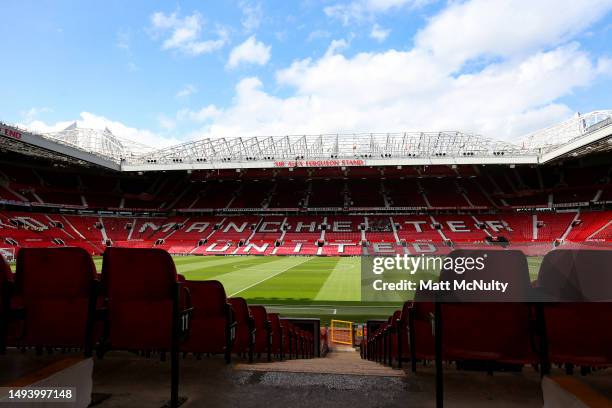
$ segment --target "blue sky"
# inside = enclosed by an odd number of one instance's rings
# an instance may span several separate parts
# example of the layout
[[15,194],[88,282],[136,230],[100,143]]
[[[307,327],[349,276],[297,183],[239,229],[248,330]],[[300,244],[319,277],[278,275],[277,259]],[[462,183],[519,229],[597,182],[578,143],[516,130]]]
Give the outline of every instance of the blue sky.
[[511,140],[580,112],[612,108],[612,0],[572,1],[469,0],[465,1],[402,0],[204,1],[155,2],[143,1],[89,1],[6,1],[0,2],[0,51],[3,59],[0,78],[0,120],[42,131],[57,131],[76,119],[82,127],[109,127],[114,133],[156,146],[207,136],[434,130],[472,131],[496,138]]

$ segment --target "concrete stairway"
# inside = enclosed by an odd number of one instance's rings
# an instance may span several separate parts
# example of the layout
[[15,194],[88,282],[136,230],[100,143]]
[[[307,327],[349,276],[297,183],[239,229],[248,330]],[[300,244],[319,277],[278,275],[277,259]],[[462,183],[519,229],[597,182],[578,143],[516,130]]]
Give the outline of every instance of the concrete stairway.
[[350,347],[334,346],[326,356],[322,358],[289,360],[279,362],[247,364],[237,364],[233,367],[237,370],[253,371],[276,372],[312,373],[325,374],[344,374],[366,376],[399,377],[405,377],[404,370],[393,369],[378,363],[362,359],[357,351]]

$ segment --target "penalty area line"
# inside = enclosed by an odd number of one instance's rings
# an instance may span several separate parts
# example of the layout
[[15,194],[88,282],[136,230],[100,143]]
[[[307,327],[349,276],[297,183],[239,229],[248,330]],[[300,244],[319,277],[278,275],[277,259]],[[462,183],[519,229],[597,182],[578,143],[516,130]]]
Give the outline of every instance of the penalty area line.
[[241,289],[238,291],[234,293],[229,295],[228,297],[233,297],[238,294],[244,291],[260,284],[274,277],[291,269],[295,267],[303,264],[307,262],[313,258],[307,258],[304,261],[295,265],[292,265],[276,273],[265,278],[246,287]]

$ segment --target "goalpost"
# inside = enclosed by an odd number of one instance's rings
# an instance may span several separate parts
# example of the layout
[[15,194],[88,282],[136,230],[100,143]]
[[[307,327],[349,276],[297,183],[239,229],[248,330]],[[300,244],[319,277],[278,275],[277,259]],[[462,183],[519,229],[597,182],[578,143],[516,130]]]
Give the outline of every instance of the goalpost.
[[350,345],[353,345],[353,322],[349,321],[337,320],[331,320],[331,341],[334,343]]

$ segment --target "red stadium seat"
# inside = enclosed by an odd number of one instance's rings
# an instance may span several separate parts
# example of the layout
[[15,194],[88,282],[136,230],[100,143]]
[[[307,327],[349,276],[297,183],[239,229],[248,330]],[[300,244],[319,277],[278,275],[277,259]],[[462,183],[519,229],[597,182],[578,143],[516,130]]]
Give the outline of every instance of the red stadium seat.
[[370,345],[371,349],[370,353],[373,360],[379,362],[383,363],[383,364],[387,362],[388,350],[388,345],[386,339],[386,334],[389,328],[389,323],[387,321],[380,324],[380,325],[369,338]]
[[107,248],[104,254],[102,276],[103,292],[106,298],[105,334],[100,350],[100,355],[109,350],[121,350],[170,351],[171,361],[171,390],[170,407],[179,406],[178,386],[179,362],[179,342],[189,329],[189,310],[179,307],[181,286],[178,280],[173,260],[167,252],[158,249],[124,248]]
[[314,338],[313,334],[309,331],[304,331],[304,337],[305,351],[306,357],[310,358],[314,357]]
[[272,332],[272,353],[275,353],[281,361],[283,359],[284,347],[284,336],[283,329],[278,313],[268,313],[268,319],[269,319]]
[[[437,397],[442,399],[442,360],[456,361],[460,365],[467,365],[492,371],[501,364],[506,365],[536,364],[540,361],[532,346],[536,334],[533,329],[531,300],[532,290],[526,258],[522,252],[511,250],[507,251],[453,250],[449,256],[455,266],[460,258],[484,258],[483,268],[466,269],[461,274],[450,268],[442,268],[440,275],[440,282],[450,282],[450,290],[444,293],[449,296],[438,296],[435,311],[436,373]],[[454,283],[473,280],[497,281],[509,284],[506,291],[489,292],[454,289]]]
[[74,247],[62,248],[25,248],[19,251],[15,279],[14,295],[20,302],[12,302],[14,309],[10,312],[18,322],[15,345],[21,347],[35,346],[39,352],[42,347],[75,347],[84,349],[87,356],[91,353],[93,343],[92,334],[95,312],[97,277],[95,268],[91,257],[85,249]]
[[[531,286],[526,258],[520,251],[501,251],[455,250],[449,255],[451,259],[484,257],[484,269],[467,270],[461,275],[450,269],[442,269],[439,280],[451,282],[479,280],[489,281],[495,280],[509,284],[505,292],[486,293],[486,298],[482,292],[450,290],[452,302],[442,304],[443,324],[443,339],[444,358],[458,360],[486,360],[518,364],[537,362],[537,358],[531,351],[532,334],[530,330],[531,308],[527,302],[531,299]],[[469,319],[461,318],[469,315]]]
[[259,354],[263,353],[267,353],[267,360],[271,361],[272,336],[271,323],[269,320],[265,307],[261,306],[249,306],[250,313],[254,320],[255,326],[255,337],[254,352]]
[[435,307],[434,306],[434,297],[433,293],[426,291],[416,291],[414,301],[410,307],[409,316],[410,356],[412,371],[416,372],[416,364],[417,360],[424,360],[426,361],[435,359],[435,349],[433,329]]
[[555,250],[546,255],[541,265],[536,285],[539,291],[543,293],[550,302],[542,304],[545,333],[546,347],[550,363],[565,364],[570,372],[573,365],[590,366],[612,366],[612,283],[612,276],[609,272],[612,264],[612,251],[588,250]]
[[280,319],[280,323],[282,328],[283,336],[283,355],[290,359],[295,356],[297,358],[298,351],[297,348],[297,333],[295,332],[295,328],[288,320],[284,319]]
[[395,354],[397,359],[398,367],[401,368],[403,361],[410,360],[410,344],[414,341],[410,341],[409,330],[410,316],[412,305],[412,301],[406,301],[403,306],[398,319],[394,322],[395,324],[394,330],[396,338],[396,345]]
[[181,351],[196,353],[224,353],[226,362],[230,364],[234,329],[235,325],[231,308],[227,300],[223,285],[217,281],[186,281],[185,284],[190,293],[191,303],[194,309],[191,320],[191,329],[189,337],[181,346]]
[[6,338],[8,323],[10,303],[10,298],[12,290],[13,275],[9,265],[0,253],[0,354],[4,354],[6,350]]
[[235,339],[233,347],[233,351],[237,353],[248,353],[249,362],[253,362],[253,356],[255,337],[255,323],[253,318],[250,313],[249,308],[244,298],[230,298],[229,301],[233,310],[234,316],[236,323],[236,330]]
[[[401,329],[400,325],[402,313],[402,310],[397,310],[389,319],[389,323],[390,325],[388,333],[389,337],[388,343],[389,351],[389,358],[388,362],[390,366],[393,366],[393,361],[398,361],[398,365],[401,366],[400,361],[401,361],[400,348],[401,348],[400,343],[401,334],[400,333]],[[405,327],[407,333],[407,324]]]

